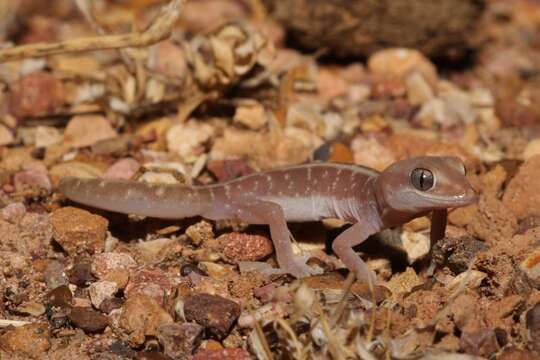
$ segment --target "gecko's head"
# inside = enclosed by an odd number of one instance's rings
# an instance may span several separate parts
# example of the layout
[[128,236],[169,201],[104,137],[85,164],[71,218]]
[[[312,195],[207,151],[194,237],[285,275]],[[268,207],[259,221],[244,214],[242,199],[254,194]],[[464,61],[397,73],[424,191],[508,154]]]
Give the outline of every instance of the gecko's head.
[[385,205],[394,210],[407,213],[416,213],[440,209],[465,206],[477,202],[477,196],[467,179],[465,175],[465,167],[462,161],[457,157],[427,156],[420,156],[396,162],[382,172],[379,177],[378,184],[379,190],[378,195],[383,197]]

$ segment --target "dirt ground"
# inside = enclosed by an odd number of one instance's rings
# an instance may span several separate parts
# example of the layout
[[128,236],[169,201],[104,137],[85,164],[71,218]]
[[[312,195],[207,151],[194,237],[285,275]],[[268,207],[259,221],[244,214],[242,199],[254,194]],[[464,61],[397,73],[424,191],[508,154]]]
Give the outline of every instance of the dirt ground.
[[[0,1],[0,223],[0,359],[506,359],[540,359],[540,1],[530,0],[490,0],[476,20],[474,38],[464,57],[432,59],[414,48],[376,47],[363,57],[336,58],[327,50],[299,50],[287,36],[286,23],[279,23],[259,0],[126,1],[21,1]],[[465,161],[468,179],[480,197],[477,204],[450,210],[446,236],[430,250],[428,217],[419,218],[373,237],[356,249],[378,276],[376,288],[352,280],[343,264],[329,249],[332,240],[348,225],[338,220],[289,225],[298,251],[311,256],[308,263],[318,274],[301,280],[268,271],[277,265],[268,228],[229,221],[211,221],[200,218],[165,220],[109,212],[68,201],[57,189],[60,179],[69,176],[193,185],[218,183],[260,170],[321,160],[363,165],[382,171],[395,161],[418,155],[455,155]],[[428,272],[430,253],[435,267],[432,276]]]

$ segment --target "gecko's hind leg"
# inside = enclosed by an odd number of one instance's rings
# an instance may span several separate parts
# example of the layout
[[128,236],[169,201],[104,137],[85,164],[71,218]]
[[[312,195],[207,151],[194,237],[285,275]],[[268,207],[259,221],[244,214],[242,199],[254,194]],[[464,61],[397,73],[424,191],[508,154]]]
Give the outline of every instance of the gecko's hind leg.
[[269,226],[272,240],[276,253],[277,260],[281,270],[298,278],[309,276],[315,272],[305,263],[308,259],[304,256],[298,256],[294,254],[285,217],[282,208],[276,203],[265,201],[248,201],[241,203],[228,204],[227,210],[221,209],[215,209],[209,210],[207,214],[202,214],[202,216],[212,219],[228,217],[235,218],[250,224],[264,224]]

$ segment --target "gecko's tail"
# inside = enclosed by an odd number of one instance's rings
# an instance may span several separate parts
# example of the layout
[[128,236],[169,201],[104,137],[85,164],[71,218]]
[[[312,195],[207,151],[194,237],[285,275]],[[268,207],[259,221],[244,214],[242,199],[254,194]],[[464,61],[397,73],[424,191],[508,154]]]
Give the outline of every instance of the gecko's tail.
[[175,219],[200,215],[208,206],[208,197],[205,191],[186,186],[162,184],[154,184],[122,180],[86,179],[71,177],[65,177],[60,182],[58,188],[63,195],[74,202],[106,210],[128,214],[133,214],[158,218]]

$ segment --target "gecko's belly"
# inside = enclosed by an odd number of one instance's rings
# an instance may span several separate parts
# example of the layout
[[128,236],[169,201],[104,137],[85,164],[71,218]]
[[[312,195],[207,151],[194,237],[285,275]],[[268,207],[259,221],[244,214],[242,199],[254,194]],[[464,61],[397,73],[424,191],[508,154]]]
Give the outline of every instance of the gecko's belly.
[[294,222],[317,221],[329,217],[330,215],[325,206],[326,202],[324,199],[311,197],[264,197],[264,200],[279,204],[283,210],[286,220],[290,222]]

